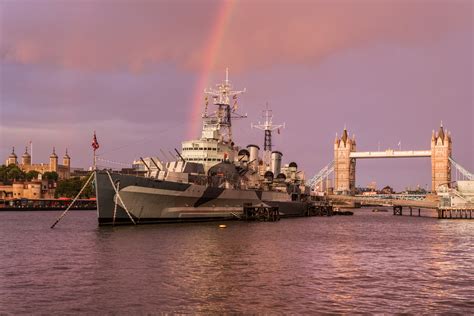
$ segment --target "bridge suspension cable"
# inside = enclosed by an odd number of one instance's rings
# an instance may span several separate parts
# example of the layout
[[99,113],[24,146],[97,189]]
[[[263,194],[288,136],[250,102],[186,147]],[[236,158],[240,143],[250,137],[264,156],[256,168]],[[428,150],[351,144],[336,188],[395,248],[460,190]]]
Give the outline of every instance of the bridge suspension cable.
[[312,189],[314,189],[314,187],[316,184],[321,182],[331,174],[334,170],[334,161],[332,161],[323,168],[308,181],[307,184]]
[[449,156],[449,160],[454,167],[455,167],[457,171],[463,175],[466,179],[470,180],[474,180],[474,175],[467,170],[459,164],[453,159],[450,157]]

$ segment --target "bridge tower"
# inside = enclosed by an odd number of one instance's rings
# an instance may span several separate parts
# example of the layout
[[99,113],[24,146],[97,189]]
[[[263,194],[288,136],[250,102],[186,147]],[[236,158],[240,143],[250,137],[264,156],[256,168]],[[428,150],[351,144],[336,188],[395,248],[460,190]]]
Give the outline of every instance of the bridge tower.
[[356,165],[355,160],[356,159],[350,158],[350,153],[356,151],[356,147],[355,136],[351,139],[348,135],[347,129],[345,127],[343,133],[340,139],[336,134],[336,138],[334,144],[334,175],[335,181],[334,186],[334,190],[341,193],[346,194],[352,194],[355,189],[355,169]]
[[437,133],[433,130],[432,134],[431,143],[431,151],[432,173],[432,192],[436,191],[440,185],[445,185],[450,186],[451,178],[451,164],[449,159],[451,156],[452,148],[452,144],[450,132],[444,130],[442,122],[439,129]]

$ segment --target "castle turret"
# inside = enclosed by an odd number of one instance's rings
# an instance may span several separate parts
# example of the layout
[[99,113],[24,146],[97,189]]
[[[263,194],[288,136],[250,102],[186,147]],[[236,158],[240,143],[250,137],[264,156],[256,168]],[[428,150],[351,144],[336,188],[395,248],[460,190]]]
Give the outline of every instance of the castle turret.
[[432,132],[431,147],[432,175],[432,191],[436,191],[439,187],[444,185],[449,187],[451,180],[451,164],[449,160],[451,155],[452,147],[451,137],[449,132],[444,130],[443,124],[441,122],[439,130],[437,133]]
[[343,193],[350,194],[354,192],[355,188],[355,159],[350,158],[350,153],[355,151],[355,136],[351,139],[348,135],[347,129],[345,127],[342,135],[339,139],[336,134],[336,139],[334,143],[334,164],[335,182],[334,187],[335,191]]
[[31,165],[31,156],[28,152],[28,147],[25,147],[25,152],[22,156],[22,165],[27,166]]
[[53,147],[53,151],[51,155],[50,156],[50,161],[49,168],[51,172],[57,172],[58,170],[58,157],[55,152],[55,147]]
[[66,147],[66,151],[65,154],[63,158],[63,165],[69,168],[70,168],[70,164],[71,160],[70,156],[68,155],[68,151]]
[[18,164],[17,159],[17,155],[15,153],[15,149],[16,148],[12,147],[12,153],[11,153],[6,161],[6,165],[9,166],[7,165],[13,164],[17,165]]

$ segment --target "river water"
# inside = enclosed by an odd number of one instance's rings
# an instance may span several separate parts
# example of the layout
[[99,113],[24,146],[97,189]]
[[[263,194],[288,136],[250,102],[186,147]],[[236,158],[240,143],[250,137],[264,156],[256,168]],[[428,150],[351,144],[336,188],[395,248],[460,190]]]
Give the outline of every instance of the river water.
[[49,229],[59,212],[0,212],[0,314],[123,314],[190,313],[195,314],[236,313],[282,313],[305,314],[328,313],[445,313],[474,314],[474,221],[394,216],[390,213],[374,213],[369,210],[357,210],[354,216],[317,217],[281,220],[275,223],[226,222],[227,228],[219,230],[218,223],[175,224],[111,227],[97,227],[94,211],[71,212],[53,229]]

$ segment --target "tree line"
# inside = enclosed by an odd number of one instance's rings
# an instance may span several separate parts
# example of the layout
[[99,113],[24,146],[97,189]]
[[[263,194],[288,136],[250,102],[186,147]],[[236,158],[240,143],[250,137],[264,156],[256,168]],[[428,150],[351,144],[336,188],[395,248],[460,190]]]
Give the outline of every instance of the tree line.
[[[14,164],[7,165],[9,166],[4,165],[0,166],[0,182],[6,184],[10,184],[16,181],[30,181],[34,179],[37,179],[40,173],[36,170],[32,170],[25,172],[18,167],[18,166]],[[46,172],[42,174],[42,178],[44,179],[58,181],[59,176],[56,172],[52,171],[53,172]]]
[[[76,196],[84,185],[88,177],[83,178],[75,177],[68,179],[59,180],[59,176],[57,172],[48,172],[50,171],[42,173],[42,179],[57,181],[55,193],[55,197],[67,197],[72,198]],[[22,171],[16,164],[11,164],[7,166],[5,165],[0,166],[0,182],[8,185],[13,183],[15,181],[30,181],[38,178],[40,172],[33,170],[26,172]],[[83,192],[79,198],[88,198],[95,197],[95,190],[91,183],[83,190]]]
[[[81,189],[85,184],[89,176],[82,178],[77,177],[73,177],[69,179],[61,180],[58,182],[57,187],[55,193],[56,198],[60,197],[64,197],[73,198],[79,193]],[[81,194],[79,198],[87,199],[90,198],[95,197],[95,189],[91,181]]]

